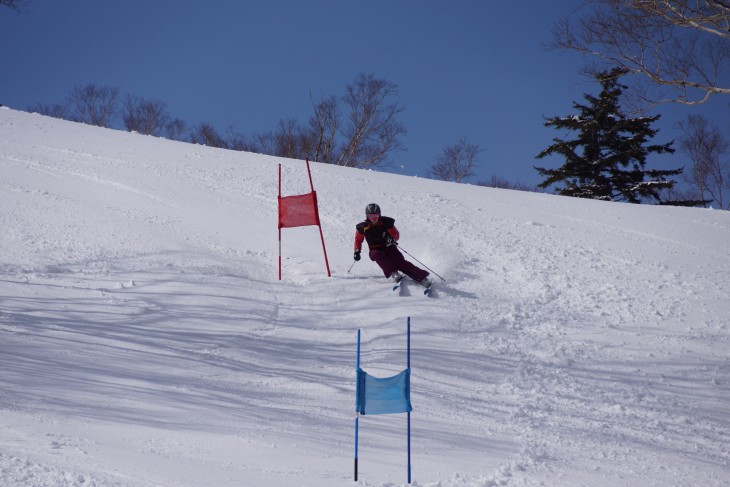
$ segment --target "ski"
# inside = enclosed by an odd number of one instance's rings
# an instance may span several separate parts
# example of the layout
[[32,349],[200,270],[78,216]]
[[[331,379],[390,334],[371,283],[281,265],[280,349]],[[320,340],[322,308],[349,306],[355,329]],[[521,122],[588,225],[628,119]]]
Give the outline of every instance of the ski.
[[428,279],[424,279],[423,281],[417,281],[420,285],[424,287],[423,293],[425,296],[429,296],[432,288],[433,283],[434,282]]
[[[392,286],[392,291],[395,293],[399,293],[400,295],[400,291],[403,287],[403,285],[404,279],[401,279],[401,280],[397,282]],[[433,282],[431,282],[427,285],[420,284],[424,287],[423,294],[428,297],[431,293]]]
[[403,282],[403,279],[398,280],[400,281],[395,282],[395,283],[392,288],[392,291],[395,292],[399,292],[400,289]]
[[429,283],[425,288],[423,292],[423,293],[425,296],[429,296],[431,292],[432,288],[432,283]]
[[399,291],[400,288],[402,283],[405,276],[399,273],[400,274],[400,278],[396,280],[395,281],[392,288],[392,291],[395,292]]

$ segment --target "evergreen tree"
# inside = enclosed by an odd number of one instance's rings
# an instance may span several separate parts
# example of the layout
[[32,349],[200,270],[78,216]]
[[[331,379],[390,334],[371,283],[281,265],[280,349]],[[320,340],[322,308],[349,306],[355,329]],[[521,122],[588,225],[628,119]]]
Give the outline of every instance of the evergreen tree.
[[534,168],[546,179],[538,186],[542,188],[563,183],[555,189],[562,195],[611,201],[623,201],[639,203],[646,198],[652,198],[661,204],[660,190],[674,187],[675,181],[666,178],[680,174],[683,169],[669,170],[646,170],[645,165],[649,154],[673,153],[672,142],[661,145],[646,145],[659,131],[650,127],[661,116],[628,118],[619,107],[622,90],[627,87],[618,84],[618,78],[627,73],[625,69],[615,68],[608,72],[599,73],[596,77],[603,89],[597,97],[585,93],[586,104],[573,103],[578,113],[572,116],[548,118],[544,125],[558,129],[574,131],[578,133],[576,140],[553,139],[553,144],[538,154],[537,159],[556,154],[565,158],[564,164],[559,169]]

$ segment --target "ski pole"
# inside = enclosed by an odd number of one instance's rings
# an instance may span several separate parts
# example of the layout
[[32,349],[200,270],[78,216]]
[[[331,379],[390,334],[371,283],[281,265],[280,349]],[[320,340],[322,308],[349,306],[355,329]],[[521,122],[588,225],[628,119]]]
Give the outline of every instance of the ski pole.
[[350,273],[351,270],[357,262],[358,261],[354,261],[352,265],[350,267],[347,272]]
[[414,256],[411,254],[406,250],[399,245],[397,246],[420,264],[422,265],[431,272],[438,277],[444,281],[446,281],[444,278],[424,264]]

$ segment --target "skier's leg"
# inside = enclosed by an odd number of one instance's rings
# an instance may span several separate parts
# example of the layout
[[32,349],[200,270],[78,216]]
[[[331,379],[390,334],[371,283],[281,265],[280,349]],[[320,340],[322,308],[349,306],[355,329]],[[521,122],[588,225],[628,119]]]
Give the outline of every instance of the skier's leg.
[[420,281],[426,278],[430,273],[416,266],[409,261],[406,260],[396,246],[386,247],[387,254],[391,256],[391,260],[395,263],[395,268],[408,276],[415,281]]
[[370,250],[369,255],[370,259],[376,262],[381,268],[386,278],[398,270],[397,266],[392,258],[387,251],[386,253],[387,248],[385,249],[380,249]]

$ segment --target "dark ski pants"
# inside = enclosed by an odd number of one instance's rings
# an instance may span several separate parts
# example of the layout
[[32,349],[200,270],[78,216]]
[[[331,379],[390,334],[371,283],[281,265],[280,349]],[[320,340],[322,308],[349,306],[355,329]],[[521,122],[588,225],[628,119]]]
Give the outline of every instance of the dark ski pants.
[[429,273],[406,260],[396,246],[392,246],[370,250],[369,255],[370,259],[376,262],[382,268],[385,277],[390,277],[390,275],[396,271],[400,271],[415,281],[419,281],[427,277]]

